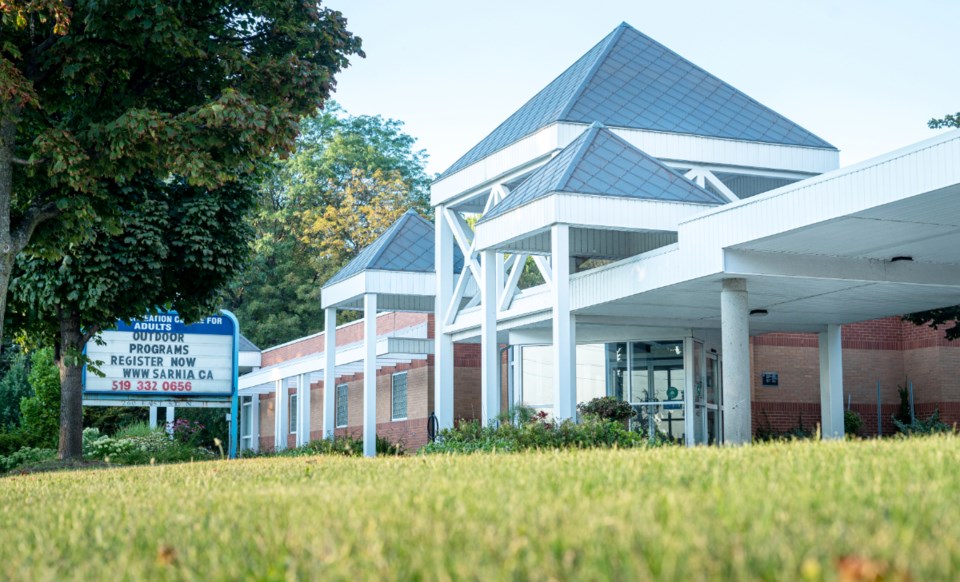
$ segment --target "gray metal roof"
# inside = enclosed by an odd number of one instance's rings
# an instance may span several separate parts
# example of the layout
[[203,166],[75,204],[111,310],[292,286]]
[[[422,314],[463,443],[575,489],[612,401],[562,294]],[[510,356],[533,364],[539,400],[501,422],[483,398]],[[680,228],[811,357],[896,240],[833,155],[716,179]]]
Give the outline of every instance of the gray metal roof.
[[479,223],[556,192],[561,192],[714,205],[724,204],[728,201],[721,196],[702,188],[632,145],[598,123],[594,123],[588,130],[562,150],[551,160],[532,174],[518,186],[500,203],[485,214]]
[[831,144],[758,102],[623,22],[618,27],[524,105],[442,174],[441,179],[557,121],[592,123],[597,121],[610,126],[818,148],[835,149]]
[[[379,237],[325,283],[325,287],[344,280],[365,270],[379,270],[430,273],[435,271],[434,262],[435,236],[434,225],[411,209],[406,212]],[[454,271],[459,273],[463,265],[463,256],[458,247],[454,247]]]
[[239,351],[244,352],[260,352],[261,350],[247,338],[241,334],[239,337]]

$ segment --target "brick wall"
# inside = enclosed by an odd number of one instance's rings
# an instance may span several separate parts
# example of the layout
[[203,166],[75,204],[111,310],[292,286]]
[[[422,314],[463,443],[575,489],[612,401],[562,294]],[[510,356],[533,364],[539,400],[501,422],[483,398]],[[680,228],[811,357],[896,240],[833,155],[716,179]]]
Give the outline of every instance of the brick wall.
[[[892,317],[843,326],[844,405],[849,401],[852,409],[860,413],[864,421],[864,434],[877,434],[877,380],[881,386],[880,395],[883,433],[890,434],[895,430],[890,418],[899,408],[898,387],[913,381],[916,415],[923,419],[938,408],[945,423],[960,422],[960,342],[946,342],[943,330],[934,330]],[[790,334],[778,333],[754,337],[751,341],[751,357],[754,431],[760,428],[782,432],[796,427],[802,418],[805,428],[819,422],[820,411],[818,338],[816,334]],[[760,384],[763,371],[779,372],[779,387],[765,387]]]

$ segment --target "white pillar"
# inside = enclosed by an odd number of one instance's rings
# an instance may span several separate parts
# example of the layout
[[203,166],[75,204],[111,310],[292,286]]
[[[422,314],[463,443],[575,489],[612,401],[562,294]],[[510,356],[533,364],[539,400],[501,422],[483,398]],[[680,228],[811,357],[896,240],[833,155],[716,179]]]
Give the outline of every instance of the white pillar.
[[329,306],[325,311],[325,338],[324,357],[325,361],[323,387],[323,430],[324,438],[332,439],[334,435],[335,421],[336,367],[336,319],[337,309]]
[[569,249],[569,225],[554,225],[551,229],[552,281],[551,289],[553,309],[552,327],[553,355],[553,381],[555,389],[554,400],[555,404],[554,415],[558,420],[576,419],[576,352],[575,321],[570,312],[570,288],[569,279],[571,263]]
[[310,442],[311,422],[311,407],[310,378],[310,374],[302,374],[297,377],[297,445],[301,446]]
[[158,406],[152,405],[149,408],[149,427],[152,429],[156,429],[158,424]]
[[722,281],[721,302],[722,364],[723,416],[724,442],[730,444],[739,444],[750,443],[752,439],[751,410],[751,384],[749,342],[749,316],[747,284],[744,278],[729,278]]
[[683,345],[684,375],[684,438],[685,446],[690,447],[695,446],[695,424],[694,419],[695,409],[694,396],[696,384],[698,379],[694,377],[694,371],[696,367],[694,360],[694,341],[692,337],[686,337]]
[[175,420],[175,407],[171,406],[167,406],[165,409],[166,421],[165,429],[172,440],[173,437],[173,431],[172,427]]
[[260,394],[254,394],[251,396],[250,421],[250,432],[251,438],[250,445],[250,449],[255,452],[259,451],[260,417],[260,408],[259,404],[260,398]]
[[482,279],[480,283],[482,316],[481,325],[481,400],[482,422],[485,427],[497,418],[500,412],[500,362],[497,335],[497,296],[496,253],[492,251],[483,251],[481,255],[481,265]]
[[434,410],[440,428],[452,428],[454,419],[454,358],[453,353],[454,347],[452,337],[444,332],[445,326],[446,310],[453,298],[453,267],[454,243],[451,228],[443,216],[445,209],[442,205],[435,209],[436,222],[435,233],[435,253],[436,289],[434,319],[434,336],[435,340],[434,359]]
[[363,440],[364,456],[371,457],[376,456],[376,386],[377,382],[376,351],[376,342],[377,298],[376,294],[369,293],[364,295],[364,319],[363,324],[364,332],[363,391]]
[[823,439],[836,439],[843,438],[844,434],[842,348],[841,325],[829,324],[826,332],[819,334],[820,384],[821,404],[821,434]]
[[286,449],[288,445],[289,417],[289,392],[287,386],[287,378],[276,380],[275,387],[275,441],[274,446],[276,451],[280,451]]

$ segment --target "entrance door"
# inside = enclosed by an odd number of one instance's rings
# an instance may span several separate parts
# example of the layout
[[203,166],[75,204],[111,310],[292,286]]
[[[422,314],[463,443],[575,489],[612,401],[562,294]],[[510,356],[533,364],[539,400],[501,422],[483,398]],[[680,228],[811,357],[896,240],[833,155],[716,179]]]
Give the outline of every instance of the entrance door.
[[707,354],[705,376],[705,404],[706,412],[705,419],[706,425],[707,444],[715,445],[721,443],[723,439],[722,432],[722,394],[720,378],[720,363],[717,354]]

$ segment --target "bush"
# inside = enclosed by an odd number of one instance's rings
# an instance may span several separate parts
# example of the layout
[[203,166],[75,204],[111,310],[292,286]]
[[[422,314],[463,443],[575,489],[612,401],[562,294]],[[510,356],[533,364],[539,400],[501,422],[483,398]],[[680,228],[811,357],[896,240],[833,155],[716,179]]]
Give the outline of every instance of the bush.
[[9,433],[0,433],[0,456],[12,454],[27,445],[25,440],[21,433],[17,432],[13,432]]
[[57,453],[56,449],[23,447],[16,452],[5,456],[0,456],[0,472],[8,472],[24,465],[50,460],[56,458]]
[[482,427],[478,421],[461,422],[457,428],[441,430],[436,441],[429,443],[419,450],[421,454],[493,452],[514,452],[535,449],[635,448],[652,445],[641,433],[625,429],[621,422],[603,419],[590,414],[579,424],[569,420],[557,423],[548,419],[546,413],[541,412],[528,422],[514,424],[501,422],[498,426]]
[[580,403],[577,407],[581,415],[586,416],[592,415],[601,419],[620,422],[625,421],[633,417],[635,413],[632,407],[628,402],[609,396],[605,396],[592,399],[586,403]]
[[9,347],[13,352],[8,356],[9,367],[0,381],[0,430],[12,430],[18,428],[21,424],[21,400],[30,396],[32,391],[28,378],[28,356],[21,351]]
[[940,420],[939,409],[935,409],[934,413],[926,420],[916,419],[913,423],[903,422],[896,417],[893,417],[893,422],[896,427],[898,432],[906,436],[925,435],[952,432],[952,428]]
[[31,368],[28,377],[34,395],[21,400],[21,429],[27,442],[38,447],[55,447],[59,437],[60,392],[59,371],[54,361],[52,348],[44,348],[34,352],[31,358]]
[[129,465],[182,462],[198,460],[212,459],[217,456],[211,451],[183,442],[171,439],[163,430],[135,425],[119,431],[114,437],[103,435],[95,428],[88,428],[83,430],[83,455],[89,459],[105,461],[112,464]]
[[[347,436],[340,436],[333,439],[324,439],[314,440],[299,447],[285,449],[281,451],[256,452],[250,451],[243,451],[242,456],[247,458],[252,457],[277,456],[286,457],[293,457],[323,455],[352,456],[363,456],[363,440]],[[376,455],[398,456],[407,454],[401,442],[393,443],[378,435],[376,439]]]
[[844,413],[844,431],[846,435],[854,436],[858,435],[863,426],[863,421],[861,416],[857,412],[847,409]]

